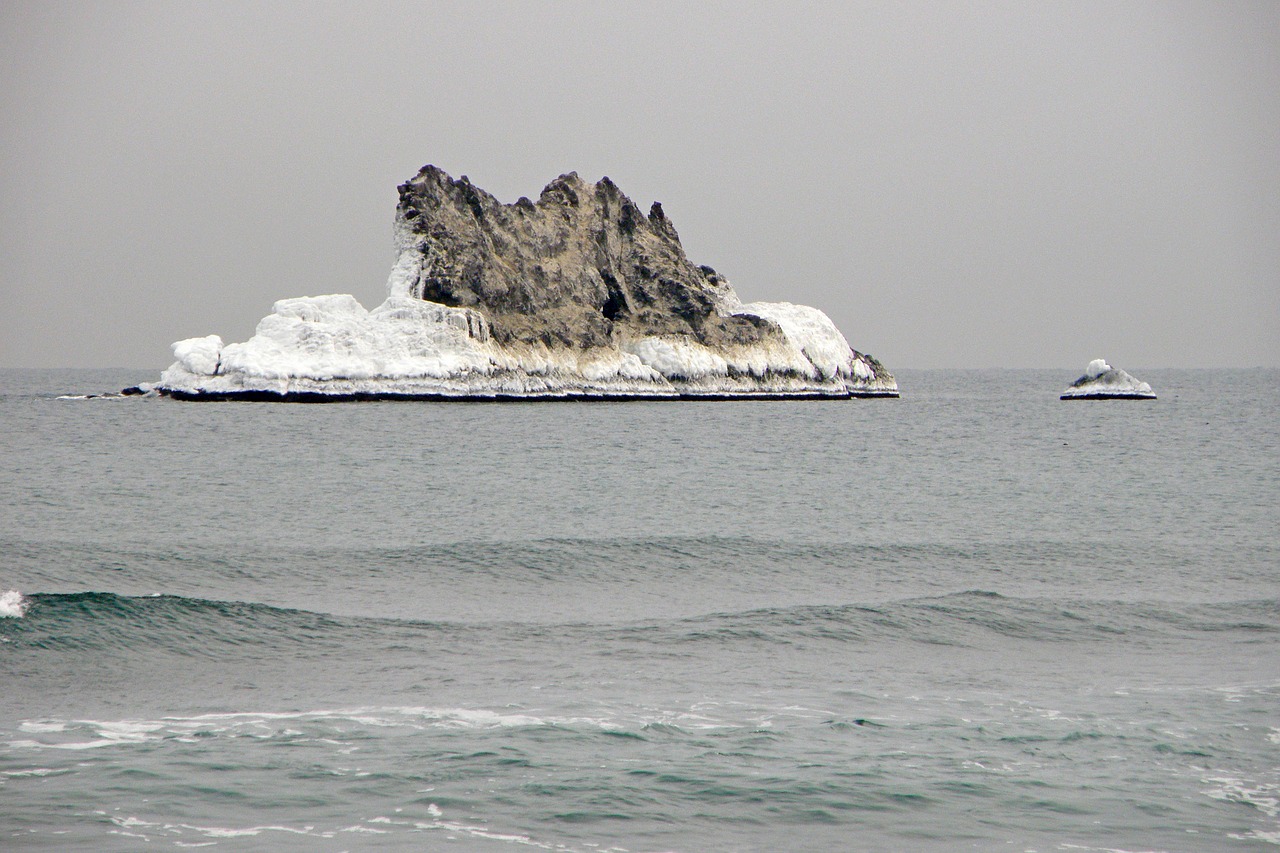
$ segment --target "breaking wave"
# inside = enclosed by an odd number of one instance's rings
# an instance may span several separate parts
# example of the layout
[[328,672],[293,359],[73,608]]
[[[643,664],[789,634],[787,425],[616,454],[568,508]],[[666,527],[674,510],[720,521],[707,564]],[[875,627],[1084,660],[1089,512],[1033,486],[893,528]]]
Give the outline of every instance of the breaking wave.
[[1244,640],[1280,633],[1280,598],[1204,604],[1022,598],[975,590],[946,595],[912,598],[873,604],[805,605],[707,614],[694,617],[624,622],[575,621],[556,624],[515,622],[472,623],[344,616],[247,602],[211,600],[168,595],[134,596],[95,592],[20,595],[15,590],[0,596],[0,615],[27,617],[0,622],[0,635],[19,648],[54,650],[111,648],[211,657],[276,655],[282,650],[304,655],[323,655],[348,646],[429,647],[480,637],[508,643],[532,639],[597,639],[667,648],[701,644],[787,644],[800,641],[842,644],[915,643],[980,647],[995,639],[1081,643],[1137,643],[1208,634],[1236,633]]
[[25,614],[28,603],[19,590],[8,590],[0,594],[0,618],[21,618]]

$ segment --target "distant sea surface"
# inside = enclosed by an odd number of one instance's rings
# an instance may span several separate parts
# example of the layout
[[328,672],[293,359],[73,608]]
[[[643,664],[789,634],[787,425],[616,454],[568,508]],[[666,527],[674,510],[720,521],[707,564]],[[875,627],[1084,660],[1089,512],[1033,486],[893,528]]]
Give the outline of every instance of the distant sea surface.
[[1156,402],[1060,402],[1057,397],[1079,371],[900,371],[902,399],[825,402],[187,404],[164,399],[59,399],[155,379],[145,371],[6,371],[0,380],[0,849],[117,851],[177,849],[552,851],[1261,850],[1280,844],[1280,371],[1132,370],[1160,394]]

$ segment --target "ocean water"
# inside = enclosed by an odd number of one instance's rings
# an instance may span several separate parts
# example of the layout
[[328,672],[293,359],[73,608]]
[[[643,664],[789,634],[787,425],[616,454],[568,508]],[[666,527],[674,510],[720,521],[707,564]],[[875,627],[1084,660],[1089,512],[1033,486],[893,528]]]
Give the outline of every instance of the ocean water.
[[1157,402],[1059,402],[1075,371],[900,371],[903,399],[824,402],[429,404],[182,403],[160,399],[57,399],[155,378],[139,372],[0,370],[0,848],[114,851],[204,847],[221,850],[696,851],[855,850],[1264,850],[1280,841],[1280,371],[1135,371],[1161,394]]

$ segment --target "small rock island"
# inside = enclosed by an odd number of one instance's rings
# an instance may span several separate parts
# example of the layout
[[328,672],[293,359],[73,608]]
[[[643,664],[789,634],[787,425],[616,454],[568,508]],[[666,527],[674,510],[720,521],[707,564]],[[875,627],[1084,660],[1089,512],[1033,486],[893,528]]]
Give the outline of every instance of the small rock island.
[[1087,367],[1084,374],[1062,393],[1060,400],[1152,399],[1157,399],[1149,384],[1139,380],[1122,369],[1114,368],[1103,359],[1094,359]]
[[742,303],[726,279],[709,266],[694,265],[686,256],[670,218],[656,201],[646,215],[607,177],[592,185],[571,172],[546,185],[538,199],[504,204],[463,177],[456,180],[431,165],[400,186],[394,229],[398,256],[388,280],[386,302],[368,311],[350,294],[280,299],[247,342],[226,344],[216,335],[174,343],[175,363],[164,371],[154,390],[177,399],[316,401],[363,399],[493,400],[677,398],[838,398],[899,396],[896,381],[877,359],[855,351],[822,310],[786,302]]

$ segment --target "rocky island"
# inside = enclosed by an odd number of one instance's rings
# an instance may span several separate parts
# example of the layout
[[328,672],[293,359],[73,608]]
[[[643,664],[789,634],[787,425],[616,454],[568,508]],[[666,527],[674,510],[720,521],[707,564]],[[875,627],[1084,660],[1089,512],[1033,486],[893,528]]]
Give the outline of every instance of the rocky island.
[[1084,374],[1062,393],[1060,400],[1157,399],[1150,385],[1119,368],[1114,368],[1103,359],[1095,359],[1089,363]]
[[709,266],[696,266],[686,257],[674,225],[656,201],[646,215],[607,177],[592,185],[571,172],[546,185],[538,199],[504,204],[463,177],[456,180],[432,165],[401,186],[395,220],[396,260],[388,281],[386,302],[368,311],[350,294],[280,299],[247,342],[226,344],[216,335],[174,343],[176,359],[153,388],[161,394],[188,400],[238,399],[305,401],[363,399],[851,398],[899,396],[895,379],[875,358],[855,351],[822,310],[786,302],[742,303],[726,279]]

